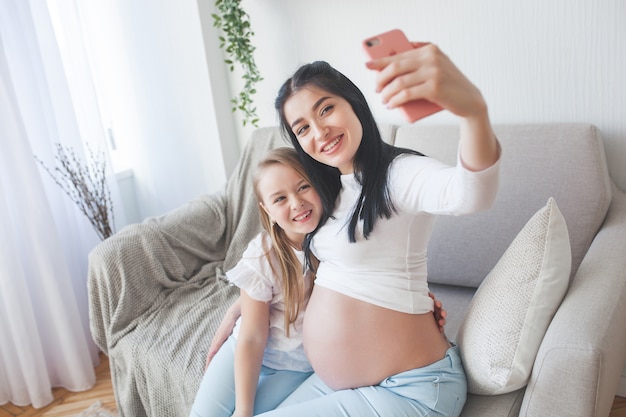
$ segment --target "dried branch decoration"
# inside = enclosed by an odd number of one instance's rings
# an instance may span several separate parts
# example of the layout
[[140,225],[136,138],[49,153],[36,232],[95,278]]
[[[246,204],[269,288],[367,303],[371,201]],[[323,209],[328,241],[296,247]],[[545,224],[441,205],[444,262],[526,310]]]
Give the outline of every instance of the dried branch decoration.
[[114,233],[114,219],[113,206],[106,178],[106,165],[103,151],[97,155],[87,146],[89,154],[89,161],[86,165],[79,161],[71,147],[64,147],[57,142],[55,158],[59,164],[51,171],[39,158],[35,158],[56,183],[77,206],[80,210],[89,220],[101,240],[105,239]]
[[255,48],[252,44],[251,39],[254,34],[251,28],[250,20],[248,15],[241,6],[241,0],[216,0],[215,4],[219,12],[212,15],[214,22],[214,26],[222,31],[225,36],[219,36],[220,46],[230,58],[224,61],[232,73],[234,69],[234,62],[238,63],[243,71],[242,77],[246,82],[236,98],[231,99],[233,112],[239,109],[243,114],[243,125],[250,124],[258,128],[258,119],[252,97],[256,93],[255,84],[263,80],[257,67],[253,55]]

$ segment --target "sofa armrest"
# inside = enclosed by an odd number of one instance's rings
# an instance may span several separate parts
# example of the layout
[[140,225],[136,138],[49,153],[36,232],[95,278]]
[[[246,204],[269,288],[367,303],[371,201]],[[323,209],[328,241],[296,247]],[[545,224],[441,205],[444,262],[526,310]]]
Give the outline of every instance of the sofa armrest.
[[626,356],[626,262],[626,194],[614,187],[612,203],[604,223],[592,243],[571,283],[570,287],[545,336],[537,356],[519,416],[605,416],[609,414]]
[[198,283],[210,276],[215,276],[215,271],[222,263],[226,253],[225,232],[227,227],[225,194],[223,190],[214,194],[196,199],[162,216],[150,218],[139,224],[130,225],[99,244],[89,253],[88,278],[88,289],[90,324],[92,335],[99,348],[107,354],[110,347],[136,326],[138,320],[162,303],[172,289],[187,283]]

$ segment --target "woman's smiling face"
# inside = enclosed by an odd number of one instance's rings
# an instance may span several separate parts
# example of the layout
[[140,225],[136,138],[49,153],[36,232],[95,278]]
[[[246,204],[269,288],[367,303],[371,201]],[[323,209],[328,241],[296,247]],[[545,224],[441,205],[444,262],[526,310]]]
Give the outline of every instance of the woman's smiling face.
[[354,173],[353,163],[355,155],[360,145],[363,134],[362,126],[359,120],[348,101],[314,86],[308,86],[298,90],[284,104],[284,116],[300,145],[306,153],[316,160],[324,164],[338,168],[342,174]]

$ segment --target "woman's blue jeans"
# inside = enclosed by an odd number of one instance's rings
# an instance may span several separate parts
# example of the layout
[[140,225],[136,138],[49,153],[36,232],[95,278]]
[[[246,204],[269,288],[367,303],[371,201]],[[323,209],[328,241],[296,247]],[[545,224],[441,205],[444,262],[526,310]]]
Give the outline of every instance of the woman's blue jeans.
[[391,416],[398,417],[435,416],[458,417],[466,400],[467,392],[467,382],[458,347],[450,347],[443,359],[425,367],[403,372],[387,378],[377,385],[360,388],[334,391],[329,388],[314,374],[297,389],[275,410],[262,414],[263,417],[366,417]]

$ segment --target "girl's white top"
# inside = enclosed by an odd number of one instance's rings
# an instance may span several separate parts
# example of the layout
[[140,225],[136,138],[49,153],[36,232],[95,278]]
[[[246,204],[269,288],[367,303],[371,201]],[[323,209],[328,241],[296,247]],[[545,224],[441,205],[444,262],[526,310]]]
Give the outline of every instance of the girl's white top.
[[[263,231],[250,242],[239,263],[226,274],[229,281],[246,292],[253,299],[270,303],[269,328],[268,340],[263,359],[263,365],[279,370],[313,371],[302,346],[302,327],[304,308],[302,308],[296,322],[291,325],[289,338],[286,336],[284,322],[285,306],[282,291],[282,281],[279,276],[281,272],[279,261],[271,245],[271,239],[267,233]],[[310,276],[307,272],[304,276],[306,290],[310,289],[311,281]],[[232,335],[237,338],[241,323],[241,317],[237,322]],[[304,252],[293,249],[298,259],[303,265]]]

